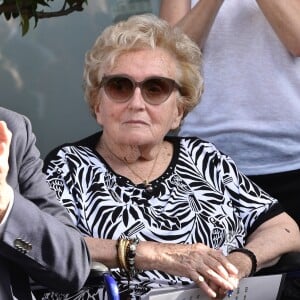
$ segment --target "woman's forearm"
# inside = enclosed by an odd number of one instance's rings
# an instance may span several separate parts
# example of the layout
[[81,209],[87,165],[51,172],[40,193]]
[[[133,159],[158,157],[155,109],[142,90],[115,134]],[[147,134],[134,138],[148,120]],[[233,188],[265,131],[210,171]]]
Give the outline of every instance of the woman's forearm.
[[247,240],[245,247],[249,249],[255,253],[257,260],[257,269],[260,269],[276,263],[278,259],[282,254],[293,251],[300,251],[300,238],[299,229],[296,223],[292,219],[292,218],[285,213],[283,213],[267,221],[251,234]]
[[116,240],[104,239],[89,237],[85,237],[85,240],[87,244],[92,260],[96,262],[100,262],[104,264],[109,268],[115,268],[119,267],[118,259],[117,254],[117,242]]

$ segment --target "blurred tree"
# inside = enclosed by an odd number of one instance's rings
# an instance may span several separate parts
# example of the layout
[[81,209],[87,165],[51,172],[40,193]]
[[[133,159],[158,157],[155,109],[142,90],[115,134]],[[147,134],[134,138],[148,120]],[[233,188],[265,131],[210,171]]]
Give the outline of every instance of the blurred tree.
[[[36,26],[39,19],[55,17],[67,15],[73,12],[83,10],[83,3],[87,4],[87,0],[64,0],[64,2],[61,0],[57,0],[56,3],[59,1],[63,3],[61,9],[55,11],[51,11],[51,7],[49,3],[55,1],[55,0],[0,0],[0,15],[2,14],[6,20],[13,18],[20,18],[20,23],[22,30],[22,35],[24,35],[28,32],[30,25],[30,19],[34,18],[35,26]],[[50,11],[44,11],[44,8],[50,9]]]

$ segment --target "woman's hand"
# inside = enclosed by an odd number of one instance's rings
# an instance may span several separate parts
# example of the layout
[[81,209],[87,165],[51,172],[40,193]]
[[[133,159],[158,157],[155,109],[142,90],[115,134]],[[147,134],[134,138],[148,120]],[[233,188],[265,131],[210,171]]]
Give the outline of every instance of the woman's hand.
[[[240,279],[246,277],[250,274],[252,267],[252,262],[248,255],[244,253],[240,252],[235,252],[230,254],[229,254],[227,258],[233,265],[237,266],[238,272],[235,276],[233,276],[228,279],[233,285],[237,286]],[[211,281],[209,284],[210,288],[214,291],[216,291],[217,296],[213,299],[219,300],[223,299],[226,297],[228,290],[215,284],[216,283]]]
[[[233,265],[237,266],[238,272],[235,277],[234,275],[229,279],[228,280],[237,286],[240,279],[246,277],[250,274],[252,267],[252,262],[248,255],[245,254],[241,252],[235,252],[228,255],[228,259]],[[227,294],[228,290],[221,287],[219,287],[213,282],[209,282],[210,288],[215,291],[217,295],[214,299],[220,300],[225,298]]]
[[156,269],[174,275],[187,277],[194,281],[209,297],[216,299],[220,290],[225,291],[231,290],[237,288],[238,282],[238,269],[224,256],[220,250],[216,250],[199,243],[190,245],[182,244],[174,244],[145,242],[141,242],[138,247],[136,261],[138,265],[138,268],[146,270]]

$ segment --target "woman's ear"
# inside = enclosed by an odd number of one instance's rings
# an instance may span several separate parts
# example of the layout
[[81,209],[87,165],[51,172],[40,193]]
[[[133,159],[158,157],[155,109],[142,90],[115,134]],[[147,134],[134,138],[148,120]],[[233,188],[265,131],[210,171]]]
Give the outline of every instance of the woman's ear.
[[179,102],[178,104],[177,102],[177,105],[176,109],[174,113],[173,124],[172,122],[171,130],[175,130],[176,129],[180,126],[183,116],[184,108],[183,110],[183,105]]
[[101,125],[102,125],[101,108],[101,101],[99,95],[99,93],[95,93],[93,96],[95,100],[93,108],[93,112],[97,121],[98,124]]

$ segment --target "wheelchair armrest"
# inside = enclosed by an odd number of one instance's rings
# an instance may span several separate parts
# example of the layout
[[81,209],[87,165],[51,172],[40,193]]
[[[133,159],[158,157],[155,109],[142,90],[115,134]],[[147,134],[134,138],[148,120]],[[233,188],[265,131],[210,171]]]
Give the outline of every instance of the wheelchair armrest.
[[90,273],[86,282],[84,286],[87,288],[105,286],[106,289],[108,294],[108,299],[113,300],[119,300],[119,293],[117,284],[110,271],[107,266],[99,262],[92,262]]
[[110,274],[110,271],[107,266],[99,262],[92,262],[91,269],[88,277],[84,286],[87,287],[96,287],[103,286],[104,284],[104,275],[106,274]]
[[290,252],[281,256],[280,260],[274,265],[260,270],[254,275],[268,275],[272,274],[289,273],[296,273],[296,272],[300,274],[300,252]]
[[[91,269],[89,275],[84,285],[83,289],[96,288],[103,287],[107,290],[109,300],[119,300],[119,293],[117,284],[110,271],[104,264],[97,262],[92,262]],[[31,289],[34,295],[35,299],[39,300],[42,299],[45,293],[50,292],[48,288],[38,285],[32,281],[31,284]]]

